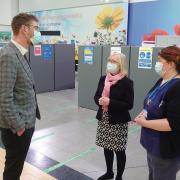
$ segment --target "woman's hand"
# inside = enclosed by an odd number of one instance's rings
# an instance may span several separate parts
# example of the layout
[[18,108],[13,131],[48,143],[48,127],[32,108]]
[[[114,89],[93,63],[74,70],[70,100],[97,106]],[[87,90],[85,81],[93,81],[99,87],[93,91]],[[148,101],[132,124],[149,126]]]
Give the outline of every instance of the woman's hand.
[[108,106],[110,101],[111,100],[107,97],[101,97],[99,100],[99,104],[103,106]]
[[147,116],[147,112],[144,110],[142,110],[138,115],[137,117],[143,116],[146,117]]
[[172,130],[167,119],[167,118],[160,119],[146,120],[147,114],[147,112],[143,110],[134,120],[135,123],[144,127],[158,131],[166,132],[168,131],[172,131]]
[[138,116],[134,119],[134,123],[135,122],[139,125],[144,126],[144,125],[147,121],[145,117],[144,111],[140,112]]

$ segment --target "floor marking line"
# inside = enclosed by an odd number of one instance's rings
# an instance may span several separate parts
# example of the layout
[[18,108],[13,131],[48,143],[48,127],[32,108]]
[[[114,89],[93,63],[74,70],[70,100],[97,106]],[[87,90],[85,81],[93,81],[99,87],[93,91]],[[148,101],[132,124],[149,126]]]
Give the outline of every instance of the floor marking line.
[[49,173],[55,170],[60,167],[62,167],[62,166],[67,164],[72,161],[79,159],[85,156],[95,152],[97,150],[95,149],[97,148],[93,147],[91,148],[90,148],[85,151],[80,152],[78,155],[74,156],[69,159],[68,159],[61,163],[59,163],[55,165],[44,170],[42,170],[46,173]]
[[45,135],[35,138],[33,138],[32,141],[33,142],[43,139],[50,136],[54,135],[54,133],[49,134]]

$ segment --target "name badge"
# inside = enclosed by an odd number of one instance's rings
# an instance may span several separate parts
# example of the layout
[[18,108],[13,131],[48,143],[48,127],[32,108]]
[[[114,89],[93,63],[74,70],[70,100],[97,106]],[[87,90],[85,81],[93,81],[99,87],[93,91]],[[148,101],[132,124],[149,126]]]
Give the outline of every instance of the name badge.
[[147,117],[147,110],[145,109],[143,109],[143,114],[146,119]]

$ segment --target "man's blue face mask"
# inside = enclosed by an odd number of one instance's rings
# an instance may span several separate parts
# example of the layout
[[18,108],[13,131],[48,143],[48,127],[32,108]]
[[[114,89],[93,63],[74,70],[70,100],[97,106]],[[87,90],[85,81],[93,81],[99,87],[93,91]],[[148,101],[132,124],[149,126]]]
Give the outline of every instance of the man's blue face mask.
[[42,37],[40,32],[36,30],[34,31],[34,35],[31,39],[32,44],[35,45],[43,43],[42,42]]

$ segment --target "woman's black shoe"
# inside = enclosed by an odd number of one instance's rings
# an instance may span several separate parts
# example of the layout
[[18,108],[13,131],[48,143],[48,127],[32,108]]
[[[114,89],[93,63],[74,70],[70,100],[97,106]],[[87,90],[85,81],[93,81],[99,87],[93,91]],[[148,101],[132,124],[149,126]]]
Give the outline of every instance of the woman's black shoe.
[[122,176],[117,175],[115,179],[116,180],[123,180],[122,177]]
[[114,178],[114,173],[112,172],[108,173],[110,172],[108,172],[98,178],[97,180],[108,180]]

